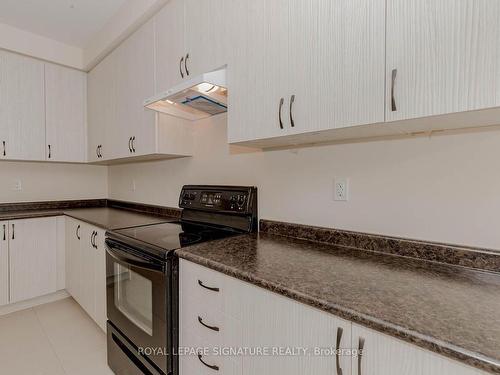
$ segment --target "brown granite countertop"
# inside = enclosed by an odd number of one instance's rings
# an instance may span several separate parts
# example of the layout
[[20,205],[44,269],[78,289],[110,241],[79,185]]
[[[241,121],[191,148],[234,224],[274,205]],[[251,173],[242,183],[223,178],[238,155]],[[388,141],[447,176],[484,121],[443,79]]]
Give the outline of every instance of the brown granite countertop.
[[57,216],[64,215],[69,216],[107,230],[160,223],[177,220],[173,217],[161,216],[131,211],[124,209],[105,207],[90,207],[92,208],[59,209],[26,210],[5,212],[0,212],[0,221],[5,220],[11,220],[44,217]]
[[177,251],[178,256],[299,301],[352,321],[388,334],[487,371],[500,374],[500,274],[404,257],[376,253],[344,247],[262,233],[234,237],[186,247]]

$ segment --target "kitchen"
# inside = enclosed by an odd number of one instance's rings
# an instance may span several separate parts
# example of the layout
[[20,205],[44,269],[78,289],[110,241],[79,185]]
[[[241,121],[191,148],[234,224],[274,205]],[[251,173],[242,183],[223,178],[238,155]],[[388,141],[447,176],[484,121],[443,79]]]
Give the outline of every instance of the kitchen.
[[[93,1],[51,1],[44,7],[31,3],[0,1],[0,143],[0,216],[1,290],[0,295],[1,373],[18,374],[166,374],[295,374],[469,374],[500,373],[499,289],[498,178],[500,39],[500,4],[492,0],[430,1],[251,1],[209,0],[115,1],[102,6]],[[134,266],[117,273],[113,241],[128,245],[124,253],[152,261],[164,271],[161,278]],[[276,348],[275,355],[215,355],[211,348]],[[193,87],[204,100],[172,105],[174,95]],[[279,355],[292,348],[331,348],[330,355]],[[228,97],[208,107],[217,114],[204,112],[213,87]],[[127,292],[127,277],[142,289]],[[161,113],[148,108],[159,101]],[[160,314],[152,305],[165,307]]]

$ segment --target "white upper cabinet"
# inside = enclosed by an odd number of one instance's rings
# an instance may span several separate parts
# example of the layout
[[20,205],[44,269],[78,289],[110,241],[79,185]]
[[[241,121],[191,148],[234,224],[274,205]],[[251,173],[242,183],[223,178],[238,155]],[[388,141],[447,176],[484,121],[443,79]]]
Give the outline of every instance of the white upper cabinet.
[[229,69],[230,97],[228,130],[230,143],[256,140],[384,121],[384,54],[385,2],[381,0],[332,1],[328,0],[301,1],[297,0],[290,1],[280,0],[272,1],[258,0],[247,2],[247,20],[239,26],[232,27],[246,28],[240,43],[246,43],[247,52],[238,54],[241,59],[231,59]]
[[53,64],[46,63],[45,67],[46,123],[46,158],[50,161],[79,162],[86,162],[87,146],[86,108],[87,96],[87,78],[85,73]]
[[0,158],[15,160],[45,160],[45,107],[44,84],[44,63],[40,61],[23,56],[3,51],[0,51]]
[[113,53],[114,62],[116,91],[115,96],[118,107],[114,124],[111,151],[113,158],[119,158],[137,156],[154,153],[156,149],[156,132],[155,127],[156,113],[144,107],[143,101],[154,94],[155,84],[154,21],[150,20],[121,44]]
[[0,221],[0,306],[4,305],[9,303],[9,225],[8,221]]
[[387,0],[387,35],[386,112],[388,121],[414,118],[500,106],[500,5],[500,1],[494,0]]
[[[286,101],[288,107],[292,112],[285,122],[287,129],[293,133],[303,133],[311,131],[335,129],[349,126],[384,122],[385,22],[385,0],[313,0],[309,1],[297,0],[289,0],[288,60],[289,64],[288,76],[290,85]],[[294,99],[290,106],[292,95]]]
[[[155,65],[159,64],[155,58],[155,39],[169,33],[167,29],[155,34],[156,25],[158,20],[158,16],[146,23],[128,38],[91,71],[88,76],[88,103],[89,161],[111,164],[134,160],[163,159],[188,156],[192,153],[192,141],[189,134],[190,124],[180,120],[173,123],[162,121],[157,113],[144,107],[143,101],[155,94]],[[158,75],[164,73],[167,69],[157,71]],[[169,81],[168,73],[163,79]],[[175,0],[167,5],[176,4]],[[166,61],[165,66],[171,63]],[[164,21],[169,26],[168,20]]]
[[[236,45],[237,50],[243,43],[247,52],[231,57],[228,69],[229,93],[229,111],[228,136],[230,142],[238,142],[282,135],[288,115],[287,107],[290,78],[288,72],[288,45],[289,21],[288,14],[289,2],[285,0],[268,1],[263,0],[246,1],[242,4],[238,1],[232,7],[246,15],[246,19],[239,25],[231,21],[231,26],[235,31],[240,44]],[[230,113],[234,111],[237,115]]]
[[218,69],[227,64],[227,50],[228,32],[227,27],[229,14],[227,14],[227,9],[231,0],[184,0],[185,8],[184,12],[185,22],[185,29],[184,36],[186,53],[189,54],[187,64],[187,68],[189,72],[189,76],[194,76]]
[[186,79],[218,69],[227,64],[228,52],[228,31],[227,26],[229,18],[227,10],[233,0],[172,0],[155,16],[156,32],[156,57],[155,62],[156,68],[156,93],[166,90]]
[[186,76],[184,62],[186,54],[184,39],[184,0],[170,0],[154,18],[156,31],[155,35],[156,51],[155,65],[156,75],[156,93],[169,89],[173,86],[181,81]]
[[[116,101],[116,75],[113,54],[111,54],[89,72],[88,77],[88,90],[87,94],[88,110],[88,159],[92,162],[100,161],[110,156],[110,148],[107,141],[115,139],[111,136],[110,129],[116,121],[117,102]],[[109,132],[110,137],[106,137]]]

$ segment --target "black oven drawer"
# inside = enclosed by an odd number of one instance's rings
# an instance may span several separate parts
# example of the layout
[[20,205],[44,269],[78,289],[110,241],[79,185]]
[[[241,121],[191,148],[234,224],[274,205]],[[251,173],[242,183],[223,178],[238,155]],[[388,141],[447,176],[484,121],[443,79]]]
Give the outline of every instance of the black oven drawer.
[[157,370],[141,356],[129,342],[108,322],[107,325],[107,345],[108,365],[116,375],[164,375],[164,373]]

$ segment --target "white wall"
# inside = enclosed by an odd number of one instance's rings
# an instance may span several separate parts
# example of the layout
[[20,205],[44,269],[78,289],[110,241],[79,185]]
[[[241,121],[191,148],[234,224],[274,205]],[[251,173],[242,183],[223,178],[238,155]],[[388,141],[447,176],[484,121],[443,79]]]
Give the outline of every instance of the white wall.
[[[32,201],[107,198],[107,167],[67,164],[12,162],[0,161],[0,203]],[[15,191],[14,187],[17,180],[21,180],[22,191]]]
[[[500,238],[498,227],[500,220],[500,135],[499,131],[396,140],[337,145],[294,150],[231,155],[226,140],[226,123],[225,115],[199,122],[196,132],[196,156],[189,158],[109,167],[109,198],[177,207],[178,195],[182,184],[237,184],[258,186],[260,217],[270,219],[458,244],[500,249]],[[346,202],[333,202],[333,176],[350,178],[350,200]],[[136,190],[132,192],[132,179],[136,184]]]

